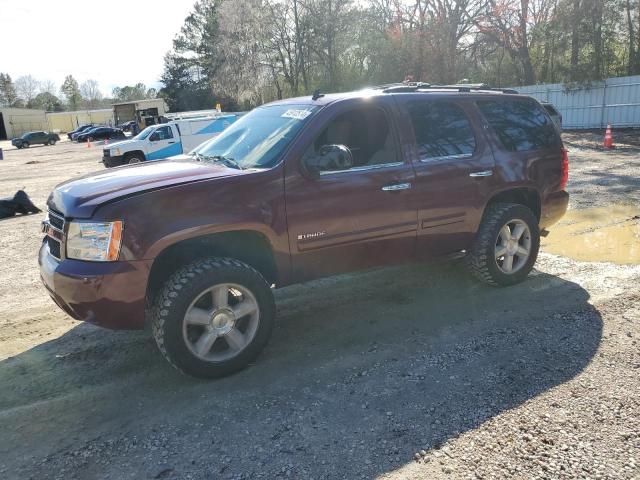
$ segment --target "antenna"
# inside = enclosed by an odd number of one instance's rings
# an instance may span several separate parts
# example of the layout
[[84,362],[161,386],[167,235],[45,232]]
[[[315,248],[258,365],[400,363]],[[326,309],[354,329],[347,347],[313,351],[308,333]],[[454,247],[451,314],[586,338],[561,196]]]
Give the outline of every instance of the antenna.
[[320,92],[320,89],[316,89],[313,94],[312,96],[312,100],[314,101],[319,99],[325,95]]

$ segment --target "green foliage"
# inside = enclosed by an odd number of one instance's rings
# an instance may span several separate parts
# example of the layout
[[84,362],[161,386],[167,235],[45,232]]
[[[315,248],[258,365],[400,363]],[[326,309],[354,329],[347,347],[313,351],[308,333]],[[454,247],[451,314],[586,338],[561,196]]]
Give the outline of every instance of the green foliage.
[[65,97],[68,104],[70,110],[74,110],[78,109],[82,100],[82,97],[80,92],[78,83],[72,75],[67,75],[61,87],[61,91]]
[[216,97],[227,96],[240,105],[248,107],[273,99],[310,93],[317,88],[326,91],[343,91],[370,85],[402,81],[407,76],[432,83],[453,83],[465,78],[498,86],[515,86],[533,82],[587,84],[606,77],[640,73],[640,2],[636,0],[358,0],[199,0],[174,40],[173,49],[166,57],[161,94],[173,109],[209,108]]
[[32,107],[38,109],[42,109],[50,112],[54,111],[56,112],[65,110],[59,98],[52,94],[48,92],[41,92],[36,96],[32,102]]
[[118,102],[125,102],[150,98],[155,98],[156,94],[156,90],[152,88],[148,89],[143,83],[138,83],[133,86],[115,87],[112,91],[113,99]]
[[9,74],[0,73],[0,106],[7,106],[5,107],[17,106],[16,104],[19,100],[15,87],[11,78]]

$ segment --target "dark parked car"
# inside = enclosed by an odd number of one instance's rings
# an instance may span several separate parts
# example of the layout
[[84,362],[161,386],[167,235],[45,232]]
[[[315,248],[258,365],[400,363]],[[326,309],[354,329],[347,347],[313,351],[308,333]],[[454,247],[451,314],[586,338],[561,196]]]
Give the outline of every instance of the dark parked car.
[[93,140],[102,140],[121,139],[125,139],[126,137],[123,131],[120,129],[109,127],[98,127],[86,131],[76,136],[76,141],[81,142],[85,142],[89,139]]
[[56,133],[50,133],[42,131],[36,131],[34,132],[30,132],[24,133],[21,137],[15,138],[11,140],[12,145],[16,146],[18,149],[27,148],[32,145],[38,144],[47,145],[55,145],[55,143],[61,139]]
[[130,122],[125,122],[117,126],[117,128],[119,128],[123,130],[125,132],[129,132],[136,123],[135,121],[128,121]]
[[68,181],[55,188],[48,200],[49,214],[42,227],[46,235],[39,256],[41,278],[56,303],[74,318],[116,329],[141,329],[148,321],[160,351],[177,369],[198,377],[215,377],[237,371],[255,359],[268,340],[274,324],[275,308],[272,288],[357,269],[452,255],[465,255],[469,269],[481,281],[498,287],[524,281],[536,261],[541,235],[562,217],[567,208],[568,158],[557,129],[543,107],[533,98],[489,89],[398,84],[357,92],[288,99],[256,108],[223,131],[206,149],[188,159],[124,166]]
[[79,126],[75,129],[72,131],[67,133],[68,139],[70,140],[74,140],[74,134],[79,134],[89,129],[94,128],[95,128],[95,124],[86,124]]

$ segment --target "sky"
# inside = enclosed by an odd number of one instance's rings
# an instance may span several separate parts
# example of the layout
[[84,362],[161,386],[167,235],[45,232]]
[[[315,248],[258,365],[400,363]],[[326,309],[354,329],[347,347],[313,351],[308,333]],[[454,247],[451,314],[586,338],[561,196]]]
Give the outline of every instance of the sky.
[[30,74],[38,80],[53,80],[59,87],[69,73],[80,83],[88,79],[98,80],[102,93],[109,96],[114,86],[132,85],[141,82],[150,87],[157,87],[163,68],[163,57],[171,48],[173,40],[193,6],[195,0],[111,0],[104,2],[69,0],[58,2],[51,0],[0,0],[0,72],[10,74],[13,80],[20,76]]

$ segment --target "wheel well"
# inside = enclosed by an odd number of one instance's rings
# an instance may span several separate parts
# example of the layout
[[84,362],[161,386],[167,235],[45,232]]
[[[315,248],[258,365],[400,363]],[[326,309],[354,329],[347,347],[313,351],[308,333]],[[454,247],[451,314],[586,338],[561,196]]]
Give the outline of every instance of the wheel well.
[[489,200],[487,207],[492,204],[497,203],[514,203],[524,205],[531,209],[538,220],[540,220],[541,210],[541,203],[540,196],[535,189],[525,188],[517,188],[504,191],[497,194]]
[[134,150],[136,151],[130,151],[125,153],[123,157],[124,158],[129,158],[134,155],[137,155],[142,157],[142,159],[146,159],[146,157],[143,151],[139,150]]
[[260,233],[253,231],[236,231],[203,236],[185,240],[169,246],[157,256],[152,266],[147,287],[147,299],[152,299],[162,286],[166,280],[173,272],[199,258],[215,256],[230,257],[245,262],[260,272],[270,285],[275,283],[277,278],[277,270],[271,246],[266,237]]

